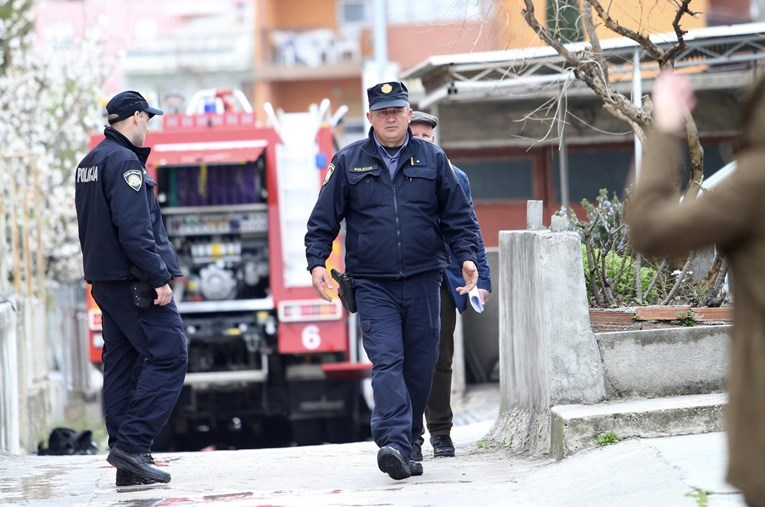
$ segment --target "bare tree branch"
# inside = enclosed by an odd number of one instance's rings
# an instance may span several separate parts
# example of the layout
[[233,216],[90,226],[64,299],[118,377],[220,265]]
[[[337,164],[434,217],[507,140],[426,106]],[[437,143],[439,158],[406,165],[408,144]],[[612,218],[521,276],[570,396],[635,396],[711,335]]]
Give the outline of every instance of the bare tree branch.
[[572,67],[577,67],[579,63],[579,59],[565,47],[564,43],[553,37],[550,31],[541,25],[536,18],[533,0],[523,0],[526,8],[522,10],[522,14],[527,23],[538,35],[544,42],[555,50]]
[[580,55],[569,50],[564,43],[554,37],[550,30],[544,27],[536,18],[533,0],[523,0],[526,8],[522,10],[523,17],[532,29],[537,33],[541,40],[554,49],[565,61],[572,68],[576,78],[582,81],[596,93],[603,101],[605,109],[614,116],[630,124],[641,140],[645,140],[644,130],[651,124],[650,114],[635,105],[626,97],[611,87],[608,82],[601,50],[599,57],[594,57],[594,51],[590,50]]
[[657,268],[654,276],[646,288],[645,293],[647,295],[651,292],[658,281],[661,274],[666,268],[668,265],[668,260],[663,258],[658,268]]
[[[716,253],[715,259],[708,275],[702,282],[702,288],[706,289],[706,295],[704,303],[707,306],[720,306],[725,297],[721,290],[722,286],[725,281],[729,266],[727,260]],[[710,281],[713,277],[714,283],[704,283]]]
[[698,128],[694,119],[689,113],[686,117],[686,122],[685,126],[691,166],[690,171],[689,184],[685,194],[685,199],[694,200],[700,192],[701,188],[701,182],[703,178],[703,165],[704,151],[699,137]]
[[682,0],[681,4],[678,6],[675,17],[672,24],[677,37],[678,43],[665,52],[666,60],[659,61],[661,68],[664,68],[667,63],[673,60],[678,53],[686,47],[684,36],[687,32],[686,30],[682,30],[680,26],[680,22],[683,16],[686,14],[696,17],[698,13],[690,11],[688,7],[691,1],[692,0]]
[[692,251],[688,256],[684,265],[681,271],[678,275],[675,283],[665,298],[659,303],[663,306],[668,304],[672,299],[679,288],[682,284],[691,266],[697,252]]
[[[643,28],[631,29],[611,16],[611,7],[617,3],[613,0],[583,0],[579,20],[582,24],[589,43],[565,44],[565,28],[571,24],[571,17],[558,19],[559,23],[536,16],[535,0],[524,0],[521,12],[524,19],[544,44],[553,49],[563,61],[563,66],[600,98],[605,111],[628,124],[645,147],[647,130],[652,124],[653,105],[650,96],[643,97],[642,105],[635,105],[631,99],[618,91],[611,82],[608,57],[599,39],[598,30],[602,27],[633,41],[642,49],[650,60],[655,60],[661,70],[672,67],[675,60],[686,47],[685,32],[681,27],[686,16],[697,16],[689,7],[691,0],[671,0],[675,10],[672,22],[676,43],[654,42]],[[606,273],[607,264],[614,264],[606,260],[611,245],[595,245],[592,227],[598,223],[599,233],[613,238],[618,232],[595,211],[590,218],[590,227],[584,229],[582,241],[586,248],[593,299],[596,305],[613,304],[615,299],[620,299],[618,287]],[[674,297],[694,297],[687,294],[675,295],[687,288],[683,283],[695,253],[690,253],[678,279],[672,284],[667,273],[668,261],[663,260],[646,288],[642,288],[641,267],[652,265],[653,261],[640,257],[636,259],[634,282],[636,286],[637,301],[642,302],[659,297],[664,305]],[[704,152],[700,142],[698,128],[690,115],[686,120],[686,140],[690,155],[691,174],[690,183],[685,193],[686,198],[693,199],[698,194],[703,175]],[[559,14],[570,8],[569,1],[555,0],[554,6]],[[626,272],[626,262],[622,261],[616,280],[620,280]],[[552,99],[535,110],[532,115],[552,106]],[[556,115],[547,115],[551,126],[545,137],[549,138]],[[717,279],[710,277],[707,284],[719,288]],[[655,287],[662,295],[650,296]],[[667,294],[663,285],[673,285]],[[649,0],[642,0],[641,5]]]
[[609,79],[607,63],[603,56],[603,52],[592,15],[592,9],[589,0],[584,0],[583,8],[583,16],[585,29],[589,40],[591,44],[594,58],[598,61],[603,73],[603,79],[605,83],[609,82]]
[[656,44],[652,42],[648,36],[643,35],[638,32],[629,29],[623,26],[610,16],[610,14],[606,11],[598,0],[589,0],[589,2],[595,10],[599,17],[608,29],[616,33],[634,41],[644,48],[655,60],[660,60],[664,53]]

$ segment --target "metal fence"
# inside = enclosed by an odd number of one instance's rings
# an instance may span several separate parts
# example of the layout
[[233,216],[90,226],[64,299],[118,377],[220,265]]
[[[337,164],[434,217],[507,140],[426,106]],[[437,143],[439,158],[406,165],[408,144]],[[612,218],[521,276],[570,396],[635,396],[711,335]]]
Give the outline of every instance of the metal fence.
[[50,300],[55,303],[47,307],[47,340],[49,347],[51,388],[52,388],[51,403],[52,421],[61,422],[67,418],[66,410],[70,403],[72,395],[87,395],[95,392],[101,386],[94,380],[93,368],[88,359],[87,325],[85,295],[85,288],[81,282],[57,287],[48,291]]

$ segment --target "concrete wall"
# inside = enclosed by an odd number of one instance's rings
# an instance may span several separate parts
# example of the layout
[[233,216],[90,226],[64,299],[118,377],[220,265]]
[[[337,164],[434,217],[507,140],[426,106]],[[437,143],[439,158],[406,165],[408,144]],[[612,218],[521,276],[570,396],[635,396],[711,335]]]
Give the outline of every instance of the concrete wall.
[[15,304],[10,301],[2,301],[0,305],[0,450],[16,454],[19,454],[19,422],[18,374],[17,365],[18,361],[16,327],[17,319]]
[[605,393],[603,369],[598,348],[590,326],[579,237],[576,233],[541,231],[501,231],[500,236],[500,271],[496,281],[503,288],[499,298],[500,324],[500,415],[489,437],[517,450],[534,454],[547,454],[551,444],[550,410],[554,405],[578,403],[592,404],[603,400]]
[[725,325],[603,333],[596,335],[604,366],[608,398],[641,397],[647,398],[718,392],[723,390],[728,368],[730,325]]
[[51,423],[51,392],[49,374],[45,307],[35,298],[0,302],[0,450],[16,454],[26,452],[35,452],[39,441],[47,436]]
[[40,440],[46,439],[51,428],[51,394],[49,374],[49,348],[47,340],[46,315],[45,306],[36,297],[20,299],[19,306],[21,319],[18,326],[19,378],[18,383],[20,406],[19,414],[20,426],[20,444],[22,451],[34,452]]
[[500,366],[500,414],[487,437],[518,452],[562,458],[572,453],[597,445],[598,435],[611,430],[621,437],[638,437],[719,431],[723,428],[724,382],[726,377],[730,326],[711,326],[593,334],[590,324],[579,238],[576,233],[565,232],[565,220],[552,219],[552,228],[561,232],[542,231],[540,217],[528,231],[502,231],[500,235],[499,272],[495,282],[501,289],[499,296]]
[[100,394],[100,374],[94,374],[94,367],[88,362],[84,300],[84,289],[80,283],[50,291],[53,304],[48,308],[35,298],[0,302],[0,451],[14,454],[35,452],[40,441],[46,441],[53,426],[89,424],[89,430],[102,422],[99,403],[93,403]]

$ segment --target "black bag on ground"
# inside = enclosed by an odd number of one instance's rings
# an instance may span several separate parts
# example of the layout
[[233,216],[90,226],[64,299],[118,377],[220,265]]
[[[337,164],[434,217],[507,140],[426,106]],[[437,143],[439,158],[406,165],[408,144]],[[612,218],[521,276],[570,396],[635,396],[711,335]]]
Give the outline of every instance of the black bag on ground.
[[333,268],[331,271],[331,276],[338,282],[338,294],[345,309],[351,313],[356,313],[357,310],[353,285],[353,279],[345,273],[342,273]]
[[43,447],[43,441],[38,444],[38,455],[92,455],[97,453],[98,449],[97,445],[92,439],[92,433],[90,430],[80,431],[64,427],[57,427],[52,430],[50,434],[47,448]]

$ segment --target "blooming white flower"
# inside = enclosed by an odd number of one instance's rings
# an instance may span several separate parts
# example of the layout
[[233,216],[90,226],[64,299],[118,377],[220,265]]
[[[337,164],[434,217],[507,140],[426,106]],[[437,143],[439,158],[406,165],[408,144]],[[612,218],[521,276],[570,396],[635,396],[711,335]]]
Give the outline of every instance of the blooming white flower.
[[[99,118],[101,87],[105,77],[99,49],[101,42],[97,31],[90,31],[83,40],[74,42],[65,47],[44,47],[35,45],[35,32],[23,30],[25,26],[34,26],[31,11],[26,2],[13,1],[9,16],[0,21],[0,34],[15,34],[0,51],[0,96],[4,97],[0,106],[5,114],[0,114],[0,134],[3,171],[7,178],[4,192],[0,191],[7,227],[11,234],[1,235],[0,254],[11,260],[11,238],[15,234],[23,241],[29,241],[33,263],[37,261],[37,229],[40,229],[44,269],[48,281],[65,281],[81,279],[82,271],[74,203],[73,170],[88,148],[88,138]],[[9,266],[9,272],[20,269],[23,277],[35,275],[27,272],[22,258],[21,266]],[[11,195],[8,189],[10,182],[18,191]],[[13,209],[17,218],[14,224],[11,220]]]

